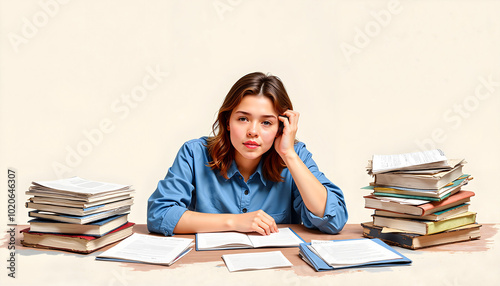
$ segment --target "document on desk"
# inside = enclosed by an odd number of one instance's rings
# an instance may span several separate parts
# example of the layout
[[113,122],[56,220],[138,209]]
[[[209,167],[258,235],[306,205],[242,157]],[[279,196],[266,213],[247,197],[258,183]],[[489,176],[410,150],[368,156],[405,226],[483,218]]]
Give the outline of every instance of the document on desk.
[[127,262],[147,263],[165,265],[169,266],[186,254],[192,249],[190,247],[193,243],[193,239],[169,237],[164,237],[134,233],[133,235],[119,243],[119,244],[97,256],[95,260],[101,260]]
[[236,271],[249,270],[257,270],[274,268],[289,267],[293,266],[291,262],[283,255],[281,251],[274,251],[270,252],[252,253],[233,254],[229,254],[221,255],[227,267],[230,272]]
[[373,155],[372,162],[372,173],[374,174],[397,170],[404,170],[408,168],[417,169],[422,169],[450,167],[446,157],[442,151],[438,149],[433,150],[401,154],[387,155]]
[[380,245],[369,239],[358,239],[354,240],[332,241],[324,241],[312,240],[311,242],[310,249],[314,252],[328,264],[335,267],[339,267],[351,265],[357,265],[372,262],[400,259],[403,257],[396,253]]
[[227,249],[248,248],[271,247],[295,247],[304,242],[298,235],[289,228],[279,228],[279,232],[268,235],[252,234],[248,234],[236,232],[199,233],[196,234],[196,250],[218,250]]

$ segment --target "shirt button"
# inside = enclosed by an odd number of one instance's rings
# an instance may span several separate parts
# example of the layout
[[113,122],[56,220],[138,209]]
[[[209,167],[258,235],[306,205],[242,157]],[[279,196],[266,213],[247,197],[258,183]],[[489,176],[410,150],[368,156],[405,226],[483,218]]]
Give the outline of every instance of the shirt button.
[[242,210],[243,213],[246,213],[247,211],[246,207],[245,209],[244,207]]
[[245,190],[244,194],[247,195],[249,194],[249,190]]

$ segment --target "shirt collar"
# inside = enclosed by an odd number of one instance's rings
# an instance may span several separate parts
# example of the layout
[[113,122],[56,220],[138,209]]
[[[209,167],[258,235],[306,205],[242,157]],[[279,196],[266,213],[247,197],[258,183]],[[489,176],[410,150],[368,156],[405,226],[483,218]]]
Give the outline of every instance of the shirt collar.
[[[267,180],[264,178],[262,170],[263,163],[264,162],[260,161],[258,166],[256,170],[250,177],[250,179],[253,179],[253,177],[258,176],[263,185],[266,186],[267,184]],[[227,172],[227,176],[229,179],[236,175],[241,176],[241,174],[238,169],[234,160],[233,161]]]

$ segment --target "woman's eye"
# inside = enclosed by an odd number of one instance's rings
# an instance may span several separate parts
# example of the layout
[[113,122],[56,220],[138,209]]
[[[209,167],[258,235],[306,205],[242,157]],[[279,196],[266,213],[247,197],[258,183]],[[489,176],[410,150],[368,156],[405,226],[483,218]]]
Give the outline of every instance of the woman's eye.
[[240,121],[247,121],[247,118],[245,117],[241,117],[237,119]]
[[273,124],[269,121],[264,121],[263,124],[267,126],[269,126]]

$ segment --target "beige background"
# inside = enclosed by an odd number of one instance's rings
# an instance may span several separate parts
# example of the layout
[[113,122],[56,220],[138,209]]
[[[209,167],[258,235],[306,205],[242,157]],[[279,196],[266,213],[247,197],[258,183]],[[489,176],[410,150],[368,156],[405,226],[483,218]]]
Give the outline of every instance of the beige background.
[[[349,212],[349,224],[370,220],[371,211],[363,209],[365,191],[360,189],[372,180],[365,172],[366,161],[373,155],[411,152],[438,146],[450,157],[465,157],[468,162],[464,170],[475,178],[467,189],[477,192],[471,203],[481,222],[498,222],[499,208],[495,206],[500,155],[500,71],[498,65],[500,61],[500,3],[496,1],[290,1],[168,1],[43,1],[1,1],[0,11],[0,127],[1,185],[6,186],[6,168],[17,169],[18,186],[18,224],[28,220],[24,194],[33,180],[50,180],[77,175],[89,179],[135,185],[137,192],[131,220],[137,223],[146,223],[146,200],[166,173],[183,141],[209,134],[218,108],[231,85],[244,74],[255,71],[270,72],[284,81],[295,107],[301,114],[298,138],[305,142],[323,172],[344,191]],[[1,213],[6,214],[5,197]]]
[[[137,193],[130,219],[137,223],[146,223],[146,200],[164,176],[183,142],[209,134],[218,108],[231,85],[244,74],[255,71],[270,72],[284,81],[295,107],[301,114],[298,137],[307,144],[321,170],[344,191],[349,212],[349,223],[368,221],[372,212],[363,208],[365,191],[360,189],[372,180],[365,172],[366,161],[374,154],[405,153],[439,146],[451,158],[465,157],[468,163],[464,169],[475,177],[468,189],[477,192],[470,209],[478,211],[478,222],[500,222],[497,202],[500,147],[500,30],[500,1],[285,1],[241,1],[237,0],[193,1],[61,1],[52,0],[14,1],[1,0],[0,5],[0,163],[1,176],[0,228],[5,235],[7,168],[17,170],[17,222],[24,225],[28,220],[24,194],[33,180],[50,180],[77,175],[88,179],[135,185]],[[415,261],[430,267],[409,277],[406,270],[397,268],[385,275],[373,271],[334,276],[336,282],[372,282],[376,284],[400,281],[390,277],[408,277],[405,283],[420,284],[429,271],[460,260],[460,255],[436,254],[434,259],[422,260],[416,252]],[[18,284],[32,284],[29,274],[47,278],[48,273],[37,273],[36,263],[54,265],[54,270],[68,267],[64,259],[49,255],[21,256]],[[163,275],[171,281],[197,273],[204,274],[192,281],[212,281],[213,268],[201,265],[166,274],[142,272],[120,286],[158,280]],[[498,264],[496,252],[472,254],[477,261],[483,261],[485,274],[465,274],[463,281],[448,276],[444,284],[471,284],[480,276],[493,285],[500,280],[496,271],[488,268]],[[93,278],[77,275],[79,283],[98,282],[114,286],[126,268],[90,263]],[[296,285],[305,284],[307,278],[268,275],[265,271],[231,275],[235,280],[270,282],[274,279]],[[334,281],[326,278],[313,281],[316,286]],[[462,263],[458,272],[467,273],[468,266]],[[3,248],[2,260],[8,255]]]

